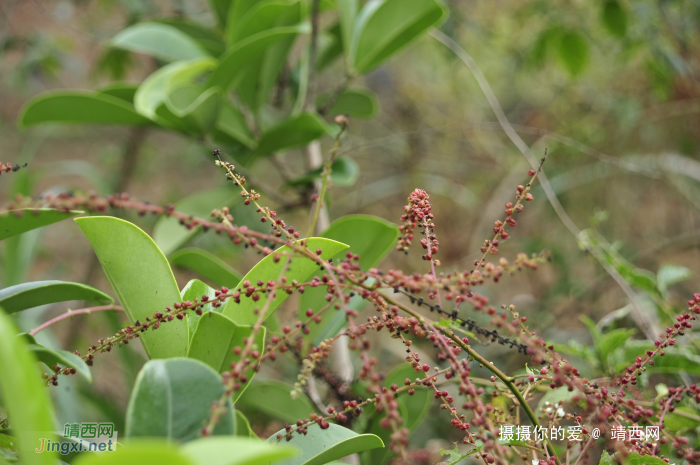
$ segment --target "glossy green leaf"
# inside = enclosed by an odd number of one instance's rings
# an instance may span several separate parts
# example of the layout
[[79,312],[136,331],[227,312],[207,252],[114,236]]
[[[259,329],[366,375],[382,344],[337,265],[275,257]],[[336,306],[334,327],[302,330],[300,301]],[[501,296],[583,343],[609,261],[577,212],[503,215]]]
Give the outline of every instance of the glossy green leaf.
[[235,437],[219,437],[217,438],[203,438],[190,442],[183,446],[182,452],[190,457],[193,462],[202,465],[268,465],[298,455],[298,450],[291,445],[275,445],[254,439]]
[[210,281],[219,287],[224,286],[231,288],[235,288],[241,280],[242,275],[216,256],[204,250],[195,248],[184,248],[176,251],[170,255],[170,263],[174,265],[186,268],[197,273]]
[[[236,303],[233,299],[229,299],[224,307],[223,314],[239,325],[253,325],[258,318],[254,310],[263,307],[267,295],[263,295],[261,299],[256,302],[242,294],[240,304]],[[274,281],[278,280],[288,260],[285,256],[275,263],[274,253],[265,257],[259,262],[243,277],[242,282],[247,280],[252,283]],[[318,269],[317,263],[309,258],[300,256],[294,256],[291,261],[285,275],[288,281],[296,280],[300,283],[306,282]],[[349,247],[339,242],[323,238],[310,238],[306,240],[308,250],[314,252],[318,249],[322,249],[321,258],[327,260]],[[268,307],[266,318],[270,316],[289,296],[286,292],[278,291],[274,299]],[[288,249],[286,245],[276,250],[277,252],[284,254]]]
[[[200,280],[194,279],[189,281],[181,291],[182,301],[195,301],[196,299],[201,301],[202,296],[206,295],[211,298],[215,297],[215,290]],[[198,324],[200,316],[193,312],[189,312],[188,316],[187,316],[189,340],[191,342]],[[206,312],[213,311],[219,313],[222,311],[222,307],[215,308],[210,304],[205,304],[201,311]],[[191,344],[188,350],[191,350]]]
[[92,382],[92,375],[86,363],[77,355],[71,352],[63,350],[49,348],[34,342],[28,346],[28,349],[42,362],[51,368],[57,365],[64,367],[69,366],[67,367],[75,368],[78,373],[85,378],[88,382]]
[[336,23],[335,25],[318,35],[318,50],[316,62],[316,71],[322,71],[343,54],[344,49],[340,24]]
[[137,112],[167,127],[172,126],[169,122],[158,116],[158,111],[164,103],[169,93],[179,87],[193,83],[194,79],[217,66],[217,60],[209,57],[204,57],[191,60],[176,62],[159,69],[148,77],[140,86],[134,98],[134,106]]
[[280,150],[298,147],[305,145],[325,134],[329,133],[329,129],[325,123],[316,115],[309,113],[301,113],[285,120],[264,132],[259,142],[257,153],[261,155],[268,155]]
[[627,341],[631,340],[636,331],[636,329],[618,328],[601,335],[595,345],[595,347],[603,364],[607,366],[608,360],[615,350],[624,346]]
[[215,87],[206,89],[199,85],[183,85],[166,91],[163,105],[156,110],[157,115],[163,120],[168,122],[173,128],[188,133],[198,134],[210,131],[215,124],[219,108],[219,89]]
[[[209,218],[212,210],[222,208],[231,204],[238,196],[238,192],[229,187],[222,187],[192,194],[174,203],[175,211],[200,218]],[[194,236],[201,231],[201,227],[189,229],[179,224],[179,220],[173,217],[160,217],[154,226],[153,235],[154,241],[165,255],[169,255]]]
[[[368,90],[364,89],[353,88],[345,91],[340,94],[327,112],[329,116],[343,115],[347,115],[354,118],[371,118],[376,114],[377,106],[377,102],[375,94]],[[317,107],[322,108],[328,99],[329,95],[320,95],[317,101]]]
[[[28,349],[24,338],[15,336],[18,332],[10,317],[0,307],[0,359],[2,363],[3,376],[0,376],[0,397],[9,417],[12,418],[14,435],[18,438],[18,450],[22,451],[40,447],[40,438],[54,439],[53,411],[48,392],[43,384],[36,366],[36,359]],[[54,465],[55,454],[46,452],[41,454],[31,453],[22,454],[22,462],[26,465]]]
[[212,10],[217,21],[217,23],[220,29],[225,29],[228,16],[229,10],[233,4],[240,3],[233,0],[209,0],[210,9]]
[[[384,443],[380,438],[371,434],[365,434],[359,435],[351,430],[335,424],[330,424],[328,429],[323,430],[317,424],[308,427],[308,435],[295,435],[289,444],[297,447],[302,451],[300,456],[280,462],[280,465],[322,465],[334,460],[371,449],[384,448]],[[270,437],[267,442],[277,443],[277,434],[285,435],[285,430],[283,429]]]
[[36,209],[28,208],[11,210],[0,213],[0,240],[17,235],[70,218],[76,215],[85,213],[81,211],[73,211],[66,212],[53,209],[43,208]]
[[300,0],[263,0],[252,4],[248,2],[247,9],[243,15],[239,17],[242,13],[241,8],[237,8],[232,12],[233,16],[227,25],[226,35],[228,43],[232,45],[237,43],[262,32],[278,27],[288,26],[298,23],[301,17],[301,4]]
[[0,464],[5,465],[9,462],[14,462],[18,461],[17,449],[19,445],[16,438],[5,434],[0,434]]
[[212,73],[208,81],[208,86],[217,86],[226,92],[239,83],[242,78],[249,69],[249,67],[256,59],[260,57],[267,48],[281,40],[296,36],[298,34],[310,31],[310,27],[307,23],[302,25],[278,27],[263,31],[237,43],[229,48],[219,60],[219,64]]
[[559,56],[564,66],[571,75],[575,76],[581,73],[587,65],[589,58],[589,46],[584,36],[575,31],[567,31],[562,34],[559,46]]
[[691,277],[693,273],[692,270],[682,266],[671,264],[661,266],[657,273],[657,287],[662,293],[666,293],[670,287],[681,282],[685,281]]
[[[235,347],[245,348],[244,339],[250,338],[253,333],[251,326],[239,326],[222,314],[215,312],[208,312],[203,314],[199,321],[191,342],[188,357],[202,361],[220,373],[230,370],[230,365],[239,361],[241,356],[233,353]],[[255,346],[254,350],[258,350],[262,355],[264,351],[266,329],[262,327],[260,332],[255,337]],[[246,389],[255,375],[255,369],[250,369],[245,374],[248,378],[248,382],[243,384],[240,389],[233,394],[234,403]]]
[[291,393],[293,390],[293,386],[277,381],[271,380],[254,381],[251,386],[238,400],[236,405],[244,407],[253,412],[260,412],[279,419],[288,423],[293,424],[299,419],[308,418],[311,412],[317,413],[317,410],[306,394],[300,393],[296,398],[292,398]]
[[112,297],[90,286],[78,283],[51,280],[44,281],[29,282],[13,286],[0,290],[0,305],[9,313],[15,312],[48,304],[76,300],[101,301],[113,302]]
[[[359,264],[362,269],[367,270],[378,265],[381,261],[394,247],[399,233],[395,225],[378,217],[366,215],[347,215],[336,220],[320,235],[349,245],[349,251],[360,256]],[[316,345],[324,339],[334,336],[347,322],[344,312],[328,309],[322,316],[322,322],[317,325],[311,325],[309,336]],[[319,287],[313,288],[307,287],[299,300],[300,318],[304,321],[308,319],[305,315],[306,310],[311,308],[317,311],[324,307],[327,303],[324,297],[326,293],[325,287]],[[349,307],[358,309],[364,304],[364,300],[358,295],[350,299]],[[335,262],[343,260],[346,250],[333,257]]]
[[374,68],[427,31],[431,27],[438,23],[445,16],[447,11],[441,2],[434,0],[370,0],[363,8],[355,20],[349,55],[351,68],[360,73],[365,73]]
[[[212,403],[220,399],[224,391],[224,386],[218,373],[205,364],[196,360],[183,358],[174,358],[165,360],[152,360],[146,363],[139,374],[130,398],[126,418],[126,438],[147,437],[163,437],[179,441],[187,441],[197,438],[210,416]],[[214,430],[213,435],[231,435],[235,433],[234,428],[233,409],[229,401],[226,413],[222,415]]]
[[[334,186],[342,187],[346,187],[354,185],[358,178],[360,173],[359,167],[355,161],[348,157],[340,157],[333,163],[330,178]],[[312,185],[316,180],[321,178],[323,167],[319,168],[310,172],[303,176],[286,182],[286,185],[295,186]]]
[[[419,426],[429,411],[434,395],[432,391],[422,387],[418,387],[413,396],[400,395],[397,399],[402,420],[401,426],[407,428],[412,432]],[[382,385],[388,388],[394,384],[402,387],[406,379],[414,380],[419,376],[411,366],[406,364],[401,364],[389,372]],[[361,453],[361,463],[371,465],[387,463],[389,459],[396,455],[388,448],[378,448]],[[381,419],[385,417],[384,413],[377,416],[374,410],[366,409],[365,414],[374,414],[365,432],[376,435],[385,443],[389,443],[392,431],[382,428],[380,424]]]
[[617,0],[606,0],[603,5],[601,18],[604,26],[611,34],[619,38],[624,37],[627,30],[627,16],[623,8]]
[[[77,223],[92,245],[112,287],[131,322],[138,320],[144,321],[158,311],[164,311],[166,307],[181,301],[179,289],[165,257],[150,237],[136,226],[126,221],[111,217],[89,217],[77,219]],[[154,331],[150,330],[141,334],[140,339],[150,358],[162,358],[184,356],[187,352],[188,342],[187,321],[175,319]]]
[[157,464],[180,465],[198,465],[189,458],[172,442],[150,440],[148,441],[132,441],[125,447],[118,447],[116,451],[101,454],[89,453],[84,453],[78,454],[72,465],[149,465]]
[[135,110],[134,106],[120,98],[102,93],[94,92],[68,91],[56,91],[44,93],[33,99],[24,107],[20,119],[21,125],[26,127],[39,124],[56,123],[79,124],[109,124],[146,126],[154,124],[151,120]]
[[236,435],[256,439],[259,437],[253,431],[247,418],[238,409],[235,412]]
[[176,28],[168,25],[159,23],[143,22],[134,25],[122,30],[108,42],[109,46],[156,57],[168,61],[189,60],[209,55],[193,39]]

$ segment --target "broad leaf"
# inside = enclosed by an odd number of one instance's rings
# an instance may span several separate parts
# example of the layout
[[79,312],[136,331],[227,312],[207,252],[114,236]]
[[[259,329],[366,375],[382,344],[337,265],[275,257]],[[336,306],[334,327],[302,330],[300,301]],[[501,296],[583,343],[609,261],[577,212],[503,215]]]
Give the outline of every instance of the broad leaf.
[[300,33],[309,32],[311,27],[307,24],[293,26],[278,27],[263,31],[237,43],[229,48],[219,60],[219,64],[208,80],[208,86],[218,86],[226,93],[234,86],[238,84],[248,70],[250,65],[271,45],[281,40],[293,37]]
[[92,382],[92,375],[86,363],[76,354],[63,350],[49,348],[35,342],[27,347],[41,362],[52,368],[56,365],[63,367],[67,366],[73,368],[89,382]]
[[0,241],[13,236],[18,235],[31,230],[39,228],[67,219],[85,212],[79,211],[68,211],[68,212],[45,208],[39,208],[37,209],[29,208],[23,209],[11,210],[0,213]]
[[[347,115],[354,118],[372,118],[376,113],[378,104],[375,95],[370,90],[354,88],[345,91],[340,94],[326,113],[331,116],[340,115]],[[317,101],[317,108],[322,108],[329,98],[329,95],[320,95]]]
[[[194,279],[189,281],[181,291],[182,301],[193,301],[196,299],[200,299],[205,295],[211,298],[215,297],[215,290],[200,280]],[[194,312],[190,312],[187,319],[188,323],[188,327],[189,341],[191,342],[198,324],[200,318],[201,317]],[[220,313],[222,311],[222,307],[215,308],[210,304],[205,304],[201,311],[208,312],[212,311]],[[189,346],[188,351],[192,348]]]
[[236,427],[235,430],[237,436],[249,437],[251,438],[258,439],[257,435],[253,431],[247,418],[239,410],[235,410],[235,423]]
[[214,137],[230,145],[235,145],[240,144],[248,148],[253,148],[256,144],[254,137],[247,124],[244,116],[241,111],[228,101],[222,101],[219,110],[214,132]]
[[447,10],[438,0],[370,0],[363,8],[355,20],[352,40],[349,55],[351,69],[359,73],[366,73],[377,66],[421,35],[445,16]]
[[134,106],[120,98],[102,93],[94,92],[68,91],[56,91],[42,94],[30,101],[24,108],[20,118],[21,125],[26,127],[39,124],[54,123],[81,124],[109,124],[146,126],[154,124],[149,118],[136,111]]
[[174,28],[185,34],[197,43],[199,47],[207,51],[209,55],[216,57],[220,56],[225,51],[225,44],[222,35],[217,31],[209,26],[204,25],[178,18],[166,18],[156,20],[157,23],[165,24]]
[[[674,347],[668,347],[664,350],[665,356],[656,355],[654,358],[654,365],[646,364],[646,371],[676,374],[680,371],[684,371],[690,374],[700,374],[700,356],[692,354],[688,350],[678,349]],[[655,349],[654,342],[646,340],[629,340],[624,349],[624,357],[616,367],[620,371],[633,364],[637,356],[644,356],[646,351]]]
[[130,441],[128,447],[117,447],[116,451],[98,454],[94,453],[78,453],[72,465],[149,465],[165,463],[169,465],[199,465],[194,461],[189,458],[172,442],[150,440],[146,442],[142,441]]
[[[236,303],[233,299],[229,299],[224,307],[223,314],[239,325],[253,325],[258,319],[254,309],[261,309],[269,295],[265,293],[258,302],[242,294],[240,303]],[[265,283],[272,281],[277,282],[287,262],[287,257],[282,257],[275,263],[275,252],[260,260],[241,280],[248,281],[255,287],[258,281]],[[292,258],[285,275],[289,283],[294,280],[300,283],[306,282],[318,269],[318,264],[309,258],[301,256],[296,256]],[[339,242],[323,238],[310,238],[306,240],[308,250],[315,254],[316,249],[321,249],[321,258],[327,260],[349,247]],[[266,316],[267,319],[290,296],[282,290],[276,292],[274,300],[269,304]],[[289,250],[288,246],[284,246],[275,251],[282,254]]]
[[96,89],[99,93],[116,97],[132,105],[133,105],[135,94],[138,88],[138,85],[130,82],[120,82],[113,82],[103,87]]
[[298,450],[290,445],[275,445],[254,439],[250,439],[238,437],[219,437],[215,438],[202,438],[188,443],[182,447],[182,452],[189,457],[194,463],[202,465],[266,465],[298,455]]
[[[175,358],[164,360],[150,360],[140,372],[130,398],[126,418],[126,437],[162,437],[183,442],[197,438],[211,415],[211,404],[220,399],[224,391],[224,386],[218,373],[203,363],[192,359]],[[214,430],[213,435],[233,435],[235,426],[232,405],[227,401],[227,412],[223,414]]]
[[[222,187],[192,194],[180,200],[174,204],[175,210],[181,213],[201,218],[209,218],[212,210],[222,208],[231,204],[238,195],[236,191],[228,187]],[[173,217],[162,217],[157,220],[153,230],[153,239],[160,249],[166,256],[171,254],[195,235],[201,231],[201,227],[189,229],[179,224],[179,220]]]
[[285,120],[264,132],[259,142],[257,153],[261,155],[268,155],[280,150],[298,147],[305,145],[331,131],[321,119],[315,115],[310,113],[301,113]]
[[317,413],[317,410],[309,398],[304,393],[300,393],[296,398],[292,398],[291,394],[293,390],[292,386],[278,381],[270,380],[265,380],[253,382],[251,388],[246,390],[244,394],[238,399],[237,406],[245,407],[252,412],[262,412],[274,418],[277,418],[290,424],[294,424],[299,419],[308,418],[311,412]]
[[[239,326],[222,314],[214,312],[203,313],[199,320],[198,325],[192,339],[188,357],[202,361],[220,373],[230,370],[231,364],[236,363],[240,360],[240,356],[232,352],[235,347],[244,348],[245,344],[244,340],[250,338],[253,333],[251,326]],[[234,393],[232,400],[235,402],[250,384],[256,372],[254,368],[243,373],[249,380],[242,384],[239,390]],[[264,351],[265,336],[266,330],[263,326],[260,331],[255,337],[255,343],[254,350],[258,350],[261,355]]]
[[140,86],[134,98],[134,106],[136,111],[166,127],[172,127],[172,122],[158,115],[158,111],[164,104],[170,93],[179,87],[194,83],[194,79],[216,66],[218,60],[208,57],[176,62],[159,69],[148,77]]
[[90,286],[78,283],[50,280],[52,281],[39,281],[20,284],[0,290],[0,304],[8,313],[12,313],[23,310],[53,303],[77,300],[98,301],[113,301],[112,297]]
[[561,36],[559,48],[559,56],[568,72],[573,76],[580,74],[585,68],[588,62],[589,56],[589,47],[587,41],[579,32],[573,31],[567,31]]
[[653,457],[646,455],[642,456],[635,452],[631,452],[631,453],[622,459],[624,465],[668,465],[667,462],[659,458]]
[[[399,233],[396,226],[380,218],[367,215],[348,215],[335,221],[320,235],[349,245],[349,251],[360,256],[359,264],[362,269],[367,270],[379,264],[384,257],[394,248]],[[328,309],[322,315],[322,321],[319,325],[314,324],[310,325],[310,336],[316,345],[324,339],[334,336],[345,325],[347,320],[344,312]],[[320,286],[315,288],[307,287],[299,300],[300,317],[303,322],[307,319],[304,315],[307,309],[311,308],[317,311],[324,307],[327,303],[324,297],[326,293],[326,287]],[[351,299],[349,306],[353,308],[359,308],[364,304],[364,300],[358,295]],[[336,263],[344,259],[347,251],[343,251],[332,258]]]
[[[322,429],[316,424],[312,424],[308,429],[308,435],[295,435],[288,444],[296,446],[302,451],[300,456],[280,462],[280,465],[322,465],[334,460],[359,452],[384,447],[383,441],[377,436],[370,434],[359,435],[351,430],[331,423],[327,429]],[[285,430],[283,429],[271,436],[266,442],[277,443],[277,434],[285,435]]]
[[[0,376],[0,391],[2,403],[13,423],[13,434],[17,437],[19,444],[18,450],[29,451],[40,446],[40,438],[54,439],[53,411],[48,392],[43,384],[36,366],[36,359],[27,348],[27,344],[24,338],[15,336],[18,332],[10,317],[0,307],[0,359],[2,363],[3,376]],[[23,453],[22,462],[26,465],[54,465],[55,454],[49,452],[39,453]]]
[[231,288],[235,288],[241,280],[242,275],[216,256],[204,250],[196,248],[185,248],[173,252],[170,256],[170,263],[174,265],[188,269],[197,273],[210,281],[219,287],[224,286]]
[[337,0],[337,6],[339,11],[341,35],[344,48],[347,50],[352,42],[353,29],[356,16],[358,12],[359,6],[358,0]]
[[[164,312],[167,307],[181,301],[179,289],[165,257],[150,237],[136,226],[126,221],[111,217],[90,217],[77,219],[77,223],[92,245],[112,287],[116,293],[131,322],[142,321],[156,312]],[[160,328],[142,333],[140,337],[147,354],[151,358],[161,358],[185,356],[188,350],[187,321],[175,319],[163,324]]]
[[109,46],[123,49],[156,57],[168,61],[188,60],[203,57],[209,55],[199,45],[199,44],[187,35],[176,28],[165,24],[144,22],[134,25],[122,30],[108,42]]

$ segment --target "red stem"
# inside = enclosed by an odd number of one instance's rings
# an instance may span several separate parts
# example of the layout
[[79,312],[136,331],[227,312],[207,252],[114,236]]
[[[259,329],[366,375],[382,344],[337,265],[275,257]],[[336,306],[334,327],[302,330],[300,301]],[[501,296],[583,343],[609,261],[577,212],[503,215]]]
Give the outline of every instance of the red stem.
[[44,323],[30,331],[29,334],[33,336],[44,329],[62,320],[81,314],[89,314],[94,312],[114,310],[119,311],[124,311],[123,307],[117,306],[112,304],[112,305],[93,307],[76,310],[69,310],[65,313],[58,316]]

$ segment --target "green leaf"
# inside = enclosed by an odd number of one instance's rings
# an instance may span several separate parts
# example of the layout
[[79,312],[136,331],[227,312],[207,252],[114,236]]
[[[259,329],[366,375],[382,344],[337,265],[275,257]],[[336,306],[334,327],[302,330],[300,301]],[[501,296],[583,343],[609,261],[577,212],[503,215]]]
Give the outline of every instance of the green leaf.
[[24,283],[0,290],[0,304],[8,313],[12,313],[23,310],[53,303],[77,300],[100,301],[113,302],[112,297],[90,286],[78,283],[51,280]]
[[209,0],[210,8],[214,14],[220,29],[225,29],[228,16],[229,10],[233,4],[238,3],[233,0]]
[[445,16],[447,11],[441,2],[434,0],[370,0],[363,8],[355,20],[352,40],[349,53],[351,69],[359,73],[366,73],[377,66],[404,47],[419,37],[431,27],[435,25]]
[[664,428],[670,431],[676,431],[674,432],[689,430],[693,430],[699,426],[700,426],[700,421],[696,420],[696,419],[681,415],[675,412],[677,412],[689,414],[697,419],[696,410],[686,407],[675,407],[674,411],[667,413],[664,419]]
[[300,114],[292,116],[273,127],[263,133],[256,152],[260,155],[268,155],[280,150],[298,147],[305,145],[325,134],[330,133],[329,129],[323,121],[315,115],[310,113],[300,113]]
[[[233,299],[229,299],[224,307],[223,314],[239,325],[253,325],[257,320],[257,316],[254,311],[257,308],[261,308],[268,295],[263,295],[258,303],[242,294],[240,304],[236,303]],[[275,263],[275,252],[260,260],[241,280],[255,284],[259,281],[266,283],[271,280],[278,281],[288,259],[284,257]],[[296,280],[300,283],[304,282],[314,274],[318,269],[317,263],[309,258],[301,256],[293,256],[285,275],[288,281]],[[318,249],[322,250],[320,257],[325,260],[334,257],[349,246],[339,242],[323,238],[310,238],[306,240],[308,250],[314,252]],[[290,296],[286,292],[278,291],[274,299],[268,307],[266,319]],[[282,255],[289,250],[288,246],[284,246],[276,250]]]
[[617,0],[606,0],[603,5],[601,19],[604,26],[611,34],[619,38],[621,38],[625,36],[627,29],[627,15]]
[[35,342],[27,347],[38,359],[50,368],[56,365],[59,365],[63,367],[67,366],[73,368],[89,382],[92,382],[92,375],[87,365],[80,357],[73,353],[64,350],[52,349],[39,344]]
[[301,17],[301,2],[297,0],[265,0],[253,3],[244,2],[237,8],[231,11],[232,15],[229,19],[226,32],[227,41],[231,46],[262,32],[278,27],[288,26],[298,23]]
[[199,274],[220,287],[225,286],[231,288],[235,288],[241,280],[242,275],[216,256],[204,250],[196,248],[184,248],[176,251],[170,255],[170,263],[174,265],[186,268]]
[[617,465],[617,464],[614,458],[614,454],[612,457],[607,451],[604,450],[601,457],[599,464],[600,465]]
[[209,55],[193,39],[176,28],[165,24],[158,23],[142,22],[122,30],[108,42],[108,46],[148,55],[168,61],[189,60]]
[[116,97],[132,105],[133,105],[135,94],[138,88],[137,84],[126,82],[113,82],[105,86],[98,88],[96,91],[102,94]]
[[[163,437],[183,442],[197,438],[211,415],[211,404],[220,399],[224,391],[224,386],[218,373],[203,363],[196,360],[183,358],[174,358],[165,360],[152,360],[146,363],[139,374],[130,398],[126,418],[126,438],[147,437]],[[233,435],[235,426],[232,405],[227,400],[227,412],[223,414],[214,430],[213,435]]]
[[95,453],[84,453],[78,454],[72,465],[148,465],[165,463],[169,465],[197,465],[197,463],[191,460],[171,442],[150,440],[148,441],[131,441],[127,447],[119,447],[113,452],[97,454]]
[[[333,164],[330,179],[335,186],[346,187],[354,185],[359,176],[359,167],[354,160],[348,157],[339,157]],[[320,179],[323,171],[323,166],[298,178],[286,182],[285,185],[292,186],[301,186],[313,184],[315,180]]]
[[30,208],[11,210],[0,213],[0,241],[13,236],[67,219],[85,212],[72,210],[68,212],[45,208],[34,209]]
[[355,19],[357,15],[359,7],[359,3],[358,0],[338,0],[336,1],[339,12],[342,42],[345,50],[348,50],[352,41],[353,30]]
[[[334,460],[356,453],[385,446],[380,438],[371,434],[365,434],[359,435],[351,430],[335,424],[330,424],[328,429],[323,430],[316,424],[312,424],[308,429],[308,435],[295,435],[289,443],[295,446],[301,450],[301,455],[297,457],[280,462],[280,465],[322,465]],[[286,435],[285,430],[283,429],[269,438],[266,442],[277,443],[277,434]]]
[[[700,374],[700,356],[692,354],[685,350],[672,347],[667,347],[664,351],[666,355],[662,356],[658,355],[654,357],[654,365],[646,365],[647,371],[675,374],[682,370],[690,374]],[[643,356],[647,350],[654,350],[655,346],[653,341],[645,340],[629,340],[624,349],[624,357],[616,367],[618,372],[633,364],[637,356]]]
[[254,137],[247,124],[243,113],[231,103],[227,101],[221,102],[214,132],[214,137],[225,141],[230,144],[240,144],[248,148],[253,148],[256,144]]
[[290,424],[294,424],[299,419],[308,418],[309,414],[317,411],[311,401],[304,393],[300,393],[297,398],[292,398],[291,393],[294,387],[278,381],[270,380],[252,382],[252,387],[246,390],[244,394],[239,398],[236,405],[247,408],[251,411],[264,413],[274,418],[277,418]]
[[[395,225],[380,218],[368,215],[348,215],[335,220],[321,236],[349,245],[349,251],[360,256],[359,264],[362,269],[367,270],[379,264],[394,247],[399,234],[398,229]],[[344,312],[330,309],[321,314],[322,323],[311,325],[309,336],[316,345],[328,337],[333,337],[345,325],[347,320]],[[307,309],[311,308],[317,311],[324,307],[327,303],[324,297],[326,293],[325,287],[307,287],[299,300],[300,317],[302,321],[306,321],[305,313]],[[366,302],[359,296],[354,296],[349,303],[350,308],[358,309]],[[347,251],[341,251],[333,257],[335,263],[344,259]]]
[[669,465],[665,461],[658,458],[646,455],[642,456],[634,452],[630,452],[628,456],[622,459],[624,465]]
[[[397,399],[400,413],[403,421],[401,426],[407,428],[412,432],[418,427],[429,411],[434,395],[432,391],[423,387],[416,387],[414,396],[400,395]],[[389,372],[382,385],[388,388],[392,385],[404,386],[404,382],[407,378],[413,381],[419,377],[411,366],[406,364],[401,364]],[[388,463],[389,459],[396,455],[388,448],[368,450],[361,455],[361,463],[366,464],[378,464]],[[381,419],[385,417],[385,412],[379,415],[375,414],[367,427],[366,432],[376,435],[384,442],[389,442],[392,431],[382,428],[380,424]],[[369,411],[365,413],[375,413]]]
[[[243,349],[245,345],[244,340],[250,338],[254,329],[250,326],[239,326],[222,314],[214,312],[207,312],[202,315],[193,336],[188,354],[189,358],[200,360],[220,373],[230,370],[231,364],[240,361],[240,356],[233,353],[235,346]],[[248,382],[241,385],[241,389],[235,392],[232,399],[234,403],[250,384],[256,373],[254,368],[243,373],[248,377]],[[266,329],[262,327],[260,332],[255,335],[255,343],[254,350],[258,350],[261,355],[264,351]]]
[[24,465],[54,465],[55,454],[47,452],[39,454],[31,453],[33,448],[39,447],[41,438],[54,439],[53,409],[48,392],[42,382],[36,366],[36,359],[28,349],[24,338],[15,336],[18,332],[10,317],[0,307],[0,359],[2,363],[3,376],[0,376],[0,391],[2,403],[13,423],[13,433],[18,439],[18,450],[30,452],[21,456]]
[[[376,114],[377,106],[377,102],[375,94],[369,90],[354,88],[342,92],[336,99],[332,106],[327,110],[327,114],[331,116],[340,115],[347,115],[354,118],[371,118]],[[329,96],[328,94],[322,94],[317,100],[317,108],[322,108],[327,101]]]
[[661,267],[657,273],[657,286],[660,291],[665,294],[668,290],[669,287],[689,279],[693,274],[692,270],[682,266],[671,264],[666,264]]
[[102,93],[96,92],[66,91],[56,91],[44,93],[33,99],[23,108],[20,118],[20,124],[25,127],[39,124],[56,123],[79,124],[109,124],[147,126],[154,124],[151,120],[135,110],[134,106],[120,98]]
[[237,85],[249,70],[251,64],[262,55],[267,48],[281,40],[292,38],[298,34],[310,32],[310,27],[307,23],[301,25],[278,27],[263,31],[237,43],[229,48],[219,60],[219,64],[212,73],[208,81],[208,86],[218,86],[226,93],[233,87]]
[[[116,293],[130,321],[143,320],[159,311],[163,312],[166,307],[181,301],[179,289],[166,259],[151,238],[136,226],[126,221],[111,217],[89,217],[75,220],[92,245],[112,287]],[[188,352],[187,321],[175,319],[162,325],[159,329],[141,333],[140,339],[149,358],[162,358],[183,356]]]
[[299,454],[296,448],[289,445],[275,445],[254,439],[250,439],[238,437],[219,437],[217,438],[202,438],[188,443],[182,447],[182,452],[190,457],[192,461],[200,465],[267,465]]
[[455,447],[450,450],[446,450],[442,448],[440,450],[440,455],[449,455],[449,462],[446,462],[445,465],[456,465],[466,458],[478,452],[482,449],[483,445],[478,445],[464,455],[459,449],[459,446],[455,443],[453,443]]
[[18,443],[17,439],[11,436],[4,434],[0,434],[0,464],[4,465],[8,462],[17,462],[18,460],[17,451]]
[[247,418],[239,410],[235,410],[235,423],[236,425],[235,430],[237,436],[250,437],[248,438],[258,439],[257,435],[253,431]]
[[602,335],[596,343],[596,349],[603,364],[607,366],[609,358],[615,350],[625,345],[627,341],[631,340],[636,331],[635,329],[620,328],[612,330]]
[[225,44],[222,35],[214,29],[208,26],[177,18],[166,18],[156,20],[156,22],[170,26],[185,34],[197,43],[200,48],[204,50],[210,55],[216,57],[220,56],[225,51]]
[[[194,279],[189,281],[181,291],[182,301],[190,301],[194,302],[195,298],[201,301],[202,296],[206,295],[211,298],[215,297],[215,290],[200,280]],[[189,342],[191,343],[200,318],[201,317],[194,312],[189,312],[187,320],[188,322],[188,326]],[[212,311],[220,313],[222,309],[221,307],[215,308],[210,304],[205,304],[201,311],[208,312]],[[190,347],[188,351],[192,348]]]
[[573,31],[568,31],[562,34],[559,46],[559,56],[564,66],[571,75],[575,76],[581,73],[585,68],[588,62],[589,56],[589,46],[587,41],[579,32]]
[[[214,209],[220,209],[231,204],[238,195],[236,191],[229,187],[222,187],[192,194],[180,200],[174,204],[175,211],[200,218],[208,218]],[[172,217],[162,217],[157,220],[153,230],[153,239],[163,253],[168,256],[202,230],[200,226],[190,229],[179,224],[179,219]]]
[[177,88],[193,83],[194,79],[215,67],[218,61],[210,57],[204,57],[191,60],[172,63],[151,74],[140,86],[134,98],[134,106],[137,112],[144,116],[157,122],[165,127],[172,127],[173,123],[158,115],[158,110],[164,106],[169,94]]

